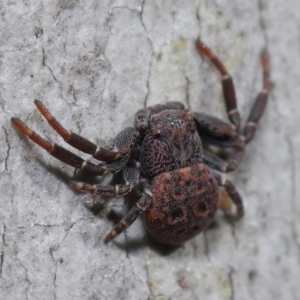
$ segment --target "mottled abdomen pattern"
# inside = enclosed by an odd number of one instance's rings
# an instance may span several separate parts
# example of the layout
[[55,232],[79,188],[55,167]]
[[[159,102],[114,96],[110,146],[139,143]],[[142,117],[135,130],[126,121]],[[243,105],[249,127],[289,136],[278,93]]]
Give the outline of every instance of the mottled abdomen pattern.
[[153,179],[151,189],[153,196],[151,204],[144,214],[146,226],[150,234],[156,239],[166,244],[180,244],[196,235],[207,227],[212,221],[218,207],[219,201],[218,185],[213,175],[206,165],[200,163],[195,165],[177,170],[160,174]]

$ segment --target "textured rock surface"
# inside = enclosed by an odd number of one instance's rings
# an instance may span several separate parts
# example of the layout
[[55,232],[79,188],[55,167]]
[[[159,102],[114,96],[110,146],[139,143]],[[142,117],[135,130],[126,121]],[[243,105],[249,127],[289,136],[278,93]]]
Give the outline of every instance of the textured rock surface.
[[[2,299],[243,299],[296,299],[300,294],[299,280],[300,276],[300,172],[300,136],[298,130],[300,115],[300,86],[299,82],[300,48],[299,42],[300,4],[299,0],[249,1],[169,1],[138,0],[116,1],[37,1],[6,1],[1,2],[0,63],[0,187],[1,191],[0,212],[0,292]],[[131,124],[136,110],[155,103],[178,100],[193,110],[207,112],[226,119],[219,75],[209,63],[197,55],[193,42],[199,37],[207,43],[220,57],[234,78],[240,111],[245,118],[261,85],[260,51],[266,44],[271,55],[273,87],[267,109],[254,141],[248,147],[246,156],[239,170],[230,176],[245,200],[246,217],[233,226],[227,223],[219,213],[216,227],[188,242],[179,249],[166,249],[150,241],[139,220],[113,243],[105,245],[102,239],[114,224],[106,217],[111,209],[121,214],[128,210],[123,198],[106,201],[75,193],[65,183],[73,177],[74,169],[57,161],[31,142],[21,136],[11,127],[10,118],[17,115],[47,139],[63,143],[38,113],[33,103],[34,98],[42,100],[56,117],[68,128],[96,142],[108,141],[124,127]],[[103,209],[88,209],[94,205]]]

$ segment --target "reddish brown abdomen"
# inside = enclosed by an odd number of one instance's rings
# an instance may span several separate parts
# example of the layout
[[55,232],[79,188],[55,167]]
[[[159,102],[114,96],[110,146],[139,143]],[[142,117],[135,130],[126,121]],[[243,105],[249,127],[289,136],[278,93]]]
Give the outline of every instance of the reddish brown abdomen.
[[153,194],[153,198],[151,203],[144,215],[147,228],[150,234],[156,239],[166,244],[180,244],[196,235],[205,229],[212,221],[218,207],[219,200],[218,185],[213,175],[206,165],[201,163],[192,166],[161,174],[155,177],[152,181],[151,190]]

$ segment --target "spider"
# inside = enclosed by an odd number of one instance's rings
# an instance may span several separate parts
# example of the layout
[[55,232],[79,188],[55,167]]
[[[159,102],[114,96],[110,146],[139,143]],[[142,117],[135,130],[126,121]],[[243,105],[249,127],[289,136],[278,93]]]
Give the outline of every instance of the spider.
[[[195,236],[207,228],[213,220],[219,205],[219,186],[224,187],[227,193],[236,207],[235,213],[229,213],[235,220],[242,217],[244,213],[243,202],[233,183],[220,174],[236,170],[245,153],[245,145],[251,141],[255,133],[258,122],[262,115],[266,105],[270,87],[269,72],[270,67],[267,50],[262,51],[261,58],[263,73],[263,87],[256,99],[244,129],[240,131],[240,116],[237,106],[233,81],[226,69],[211,49],[198,40],[196,44],[197,51],[213,63],[221,75],[223,91],[229,122],[225,122],[213,116],[207,114],[188,111],[180,102],[170,102],[153,106],[136,111],[134,127],[128,127],[116,136],[111,147],[101,147],[78,135],[65,129],[51,114],[40,101],[35,100],[36,107],[53,128],[67,143],[101,161],[98,165],[85,160],[56,144],[51,144],[29,128],[19,119],[15,117],[11,119],[16,128],[53,156],[61,161],[90,175],[101,176],[121,171],[125,183],[114,185],[92,185],[72,180],[69,184],[71,188],[94,195],[111,196],[119,196],[128,194],[136,186],[140,198],[120,222],[106,235],[105,242],[109,242],[131,225],[139,216],[143,214],[147,230],[156,239],[165,244],[178,245]],[[203,148],[202,142],[222,148],[232,148],[232,153],[227,160],[222,159],[212,152]]]

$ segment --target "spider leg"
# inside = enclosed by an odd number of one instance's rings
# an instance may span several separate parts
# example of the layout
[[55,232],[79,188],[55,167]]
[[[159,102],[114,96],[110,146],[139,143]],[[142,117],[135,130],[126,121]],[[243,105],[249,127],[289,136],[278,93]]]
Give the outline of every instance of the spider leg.
[[51,144],[29,128],[28,128],[26,124],[22,122],[19,118],[12,118],[11,120],[15,127],[19,130],[34,142],[44,149],[50,154],[54,157],[63,162],[73,167],[80,169],[89,174],[94,175],[105,175],[111,173],[115,173],[122,169],[126,164],[129,158],[129,154],[125,155],[118,160],[108,164],[103,163],[96,165],[90,162],[84,160],[78,156],[62,147],[56,144]]
[[120,196],[128,194],[138,182],[140,173],[139,169],[136,164],[134,165],[128,165],[124,168],[123,173],[123,179],[125,180],[125,184],[109,185],[102,185],[98,184],[92,185],[81,182],[73,181],[72,180],[69,184],[71,188],[94,195],[98,195],[110,197],[116,196]]
[[232,78],[222,63],[216,55],[212,51],[212,50],[199,40],[196,42],[196,46],[199,53],[207,57],[215,66],[218,70],[222,76],[222,83],[224,98],[228,116],[230,121],[235,127],[236,131],[238,131],[240,126],[240,116],[239,112],[237,108],[235,92],[234,86]]
[[218,146],[222,148],[234,148],[233,154],[229,158],[227,163],[223,161],[212,154],[208,154],[208,151],[204,152],[204,161],[209,165],[217,165],[216,167],[212,167],[223,172],[227,172],[235,170],[238,166],[242,160],[245,152],[245,144],[244,137],[238,134],[232,124],[227,123],[216,117],[201,113],[194,113],[194,119],[196,123],[199,134],[203,140],[210,144]]
[[105,243],[107,243],[113,239],[131,225],[149,206],[151,202],[152,198],[152,193],[151,193],[149,184],[145,181],[141,181],[144,184],[140,185],[141,188],[142,196],[132,208],[125,216],[108,234],[105,239]]
[[228,216],[234,219],[238,219],[242,217],[243,217],[244,213],[243,201],[242,200],[241,196],[240,196],[232,182],[219,174],[213,171],[213,174],[217,181],[219,185],[220,186],[224,187],[226,191],[236,206],[237,210],[235,215],[230,215]]
[[171,101],[164,104],[158,104],[151,106],[147,107],[151,112],[151,114],[155,114],[166,110],[173,110],[184,109],[184,105],[182,103],[174,101]]
[[229,158],[227,162],[216,155],[208,151],[204,150],[203,153],[203,160],[206,165],[215,170],[217,170],[225,173],[234,171],[239,165],[243,158],[245,152],[243,149],[239,149],[233,153]]
[[52,115],[40,100],[35,100],[34,102],[40,112],[45,118],[53,129],[69,144],[79,150],[85,153],[91,154],[96,159],[104,161],[113,161],[118,159],[130,151],[133,146],[135,142],[137,132],[134,128],[130,127],[126,128],[119,134],[117,136],[114,141],[114,146],[112,150],[109,150],[96,145],[88,140],[72,132],[67,131]]
[[217,170],[224,173],[226,172],[228,167],[228,163],[214,154],[208,151],[204,150],[203,151],[203,161],[206,165],[215,170]]
[[[245,152],[245,144],[250,142],[254,136],[258,122],[263,114],[267,101],[268,95],[270,88],[270,64],[268,54],[266,50],[262,51],[261,58],[263,73],[263,87],[256,99],[248,118],[244,131],[244,136],[238,134],[238,126],[234,118],[230,118],[230,111],[237,111],[233,84],[232,80],[223,65],[210,49],[200,42],[197,42],[197,49],[211,60],[223,76],[223,89],[227,111],[232,124],[229,124],[217,118],[204,114],[198,113],[194,113],[194,118],[196,122],[198,131],[203,139],[212,144],[222,147],[231,147],[235,148],[235,152],[229,158],[225,172],[232,171],[236,169],[242,160]],[[209,165],[213,165],[218,170],[224,170],[225,164],[213,157],[213,154],[204,154],[204,160]],[[233,123],[236,127],[231,127]]]
[[229,139],[235,137],[237,133],[235,127],[231,124],[211,115],[202,113],[194,112],[193,114],[197,127],[197,129],[201,136],[204,135],[209,135],[211,138],[216,139],[224,140]]
[[246,125],[244,129],[244,133],[246,141],[246,143],[250,142],[254,136],[256,130],[257,124],[261,117],[264,111],[267,101],[270,88],[270,64],[268,52],[264,49],[261,54],[261,59],[263,70],[263,87],[261,91],[257,96],[254,104],[248,118]]

